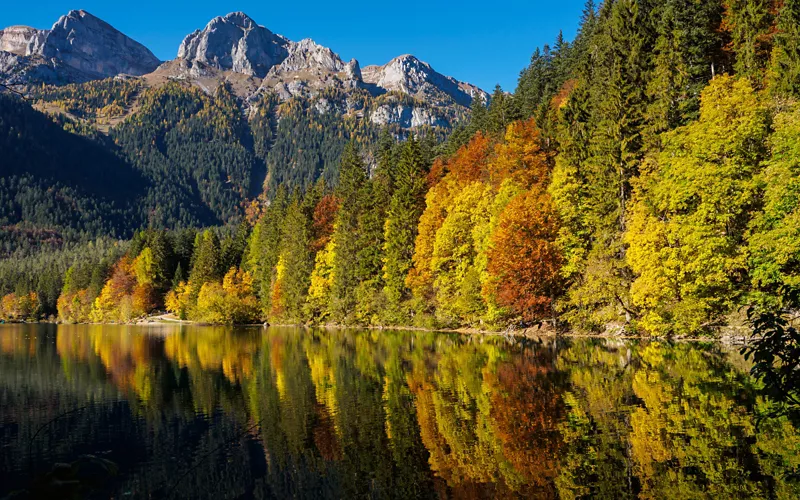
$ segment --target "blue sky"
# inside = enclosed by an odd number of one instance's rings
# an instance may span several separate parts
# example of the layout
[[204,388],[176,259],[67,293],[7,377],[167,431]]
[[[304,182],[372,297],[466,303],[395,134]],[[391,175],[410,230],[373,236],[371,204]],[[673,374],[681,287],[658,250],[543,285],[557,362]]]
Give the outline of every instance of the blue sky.
[[534,48],[552,42],[561,28],[567,40],[573,38],[585,0],[516,0],[485,3],[470,1],[422,1],[390,2],[354,0],[346,2],[304,0],[275,2],[235,1],[231,2],[148,0],[133,2],[117,2],[105,0],[84,0],[77,5],[62,1],[38,0],[35,5],[24,2],[7,2],[0,10],[0,27],[19,24],[48,29],[61,15],[72,9],[85,9],[147,46],[162,60],[174,58],[182,38],[193,30],[201,28],[212,18],[233,11],[244,11],[260,24],[293,40],[309,37],[339,53],[343,59],[357,58],[362,66],[384,63],[395,56],[409,52],[428,62],[439,72],[476,84],[490,92],[498,82],[507,90],[513,90],[520,70],[527,65]]

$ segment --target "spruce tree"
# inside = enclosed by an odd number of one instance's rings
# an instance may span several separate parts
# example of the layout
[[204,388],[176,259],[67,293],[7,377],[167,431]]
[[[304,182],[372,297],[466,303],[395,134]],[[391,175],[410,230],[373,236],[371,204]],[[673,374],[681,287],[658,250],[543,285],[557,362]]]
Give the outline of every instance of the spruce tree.
[[725,0],[725,15],[722,26],[728,32],[731,39],[731,47],[735,58],[734,67],[736,74],[750,78],[756,82],[760,82],[763,76],[763,72],[769,61],[772,41],[771,30],[773,23],[773,10],[775,0]]
[[190,280],[195,286],[200,287],[205,283],[221,279],[224,272],[222,268],[222,258],[219,238],[214,231],[207,230],[197,235],[199,240],[195,250],[193,261],[193,266],[190,275]]
[[276,276],[273,284],[272,297],[272,314],[280,319],[287,321],[300,322],[304,320],[303,309],[310,282],[310,278],[314,263],[314,255],[310,252],[311,236],[311,218],[314,207],[319,198],[319,193],[312,188],[303,198],[298,193],[294,194],[287,208],[281,231],[280,252],[276,266]]
[[486,119],[486,123],[483,129],[492,134],[502,134],[509,123],[519,118],[517,107],[514,96],[503,91],[498,83],[492,95]]
[[360,251],[360,244],[358,221],[362,211],[364,188],[367,181],[366,169],[356,145],[351,141],[345,148],[341,160],[338,185],[335,194],[339,201],[339,208],[334,225],[333,241],[335,246],[333,261],[332,303],[330,307],[330,312],[335,320],[342,321],[351,313],[355,306],[355,292],[358,284],[357,267],[357,257]]
[[633,276],[625,261],[626,248],[622,238],[627,224],[627,206],[630,200],[633,180],[638,176],[638,168],[643,157],[643,136],[648,98],[645,92],[651,65],[650,54],[653,40],[649,2],[637,0],[620,0],[603,4],[590,44],[596,48],[596,52],[561,113],[565,122],[561,127],[568,132],[562,139],[563,157],[558,158],[552,188],[557,208],[570,231],[562,231],[559,239],[567,258],[564,272],[576,278],[568,294],[567,315],[575,324],[587,327],[633,319],[635,312],[630,304],[628,290]]
[[251,232],[243,261],[244,268],[252,274],[254,282],[254,288],[257,292],[263,312],[267,314],[271,309],[271,291],[275,275],[275,268],[279,258],[282,229],[288,203],[286,188],[281,187]]
[[800,98],[800,0],[785,0],[777,16],[777,31],[774,37],[774,44],[769,75],[770,88],[775,94],[796,98]]
[[410,297],[410,290],[406,284],[406,278],[412,266],[413,249],[420,217],[424,208],[424,198],[426,189],[425,178],[425,167],[417,141],[412,137],[407,140],[402,150],[394,178],[395,189],[390,202],[387,219],[384,228],[384,254],[383,259],[384,289],[393,320],[402,320],[403,303]]
[[722,7],[718,2],[695,2],[688,0],[666,0],[657,4],[651,13],[656,36],[653,49],[653,69],[649,79],[647,91],[650,102],[646,115],[646,141],[651,145],[657,145],[657,134],[687,123],[698,116],[700,93],[717,70],[723,69],[722,40],[718,27],[721,21]]

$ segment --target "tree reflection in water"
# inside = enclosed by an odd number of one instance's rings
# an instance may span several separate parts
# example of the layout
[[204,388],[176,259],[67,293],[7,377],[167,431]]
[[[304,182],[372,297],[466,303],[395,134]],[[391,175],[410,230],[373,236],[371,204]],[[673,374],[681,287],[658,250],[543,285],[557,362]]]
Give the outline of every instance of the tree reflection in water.
[[426,498],[578,498],[796,497],[799,493],[800,435],[788,417],[775,417],[739,360],[715,345],[579,339],[518,340],[425,333],[344,330],[324,331],[293,328],[161,327],[14,325],[0,328],[0,400],[3,410],[0,438],[3,476],[0,495],[28,485],[53,465],[89,453],[117,462],[121,473],[98,493],[133,497],[280,498]]

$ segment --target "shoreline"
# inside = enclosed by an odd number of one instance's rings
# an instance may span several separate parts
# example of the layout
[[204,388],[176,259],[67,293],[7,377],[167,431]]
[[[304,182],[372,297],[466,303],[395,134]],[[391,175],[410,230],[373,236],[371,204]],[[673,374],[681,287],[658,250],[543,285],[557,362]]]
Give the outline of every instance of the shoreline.
[[[742,335],[724,335],[717,337],[660,337],[641,335],[601,333],[597,334],[578,332],[558,332],[549,327],[532,327],[500,331],[479,329],[470,327],[454,328],[433,328],[409,326],[388,325],[345,325],[328,323],[316,325],[293,323],[275,323],[225,324],[217,324],[177,319],[168,314],[163,314],[125,323],[75,323],[75,325],[152,326],[172,326],[181,325],[204,327],[242,327],[259,328],[276,327],[317,328],[327,330],[343,330],[347,329],[370,330],[390,330],[457,334],[475,336],[534,339],[539,338],[585,338],[631,340],[644,340],[674,342],[710,342],[738,346],[746,345],[749,337]],[[37,321],[33,322],[20,321],[0,323],[0,325],[35,324],[45,324],[66,325],[72,323],[64,323],[56,321]]]

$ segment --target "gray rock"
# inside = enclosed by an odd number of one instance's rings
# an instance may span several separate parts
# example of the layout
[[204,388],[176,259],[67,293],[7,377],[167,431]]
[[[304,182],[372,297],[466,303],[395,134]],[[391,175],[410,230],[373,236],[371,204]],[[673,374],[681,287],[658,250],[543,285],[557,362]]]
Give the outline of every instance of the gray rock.
[[187,36],[180,45],[177,57],[193,63],[198,62],[223,70],[227,70],[263,78],[272,67],[282,62],[289,54],[289,41],[280,35],[276,35],[253,20],[243,12],[236,12],[212,19],[203,30],[198,30]]
[[28,56],[41,54],[43,44],[47,35],[47,30],[40,30],[26,26],[11,26],[0,31],[0,50],[22,56]]
[[139,76],[151,72],[161,63],[147,48],[123,34],[105,22],[83,10],[73,10],[58,20],[49,31],[20,26],[11,27],[0,31],[0,50],[18,57],[14,59],[7,55],[2,56],[3,61],[0,65],[0,75],[7,80],[31,82],[63,83],[78,82],[111,77],[122,74]]
[[338,73],[345,70],[346,66],[339,56],[330,49],[322,46],[309,39],[304,39],[296,43],[290,43],[287,58],[271,70],[270,76],[275,76],[282,73],[306,71],[314,71]]
[[348,79],[356,81],[362,81],[362,75],[359,63],[356,59],[352,59],[345,68],[345,73]]
[[386,91],[399,91],[429,101],[434,101],[438,104],[447,105],[445,101],[449,100],[466,107],[470,105],[474,96],[480,96],[484,99],[489,98],[486,93],[473,85],[458,81],[435,71],[428,63],[421,61],[412,55],[407,54],[395,58],[383,66],[367,66],[361,70],[363,81]]
[[61,17],[50,30],[42,47],[42,56],[55,59],[79,71],[102,78],[112,77],[120,74],[141,75],[152,72],[161,62],[144,46],[120,32],[107,23],[83,10],[78,10]]

